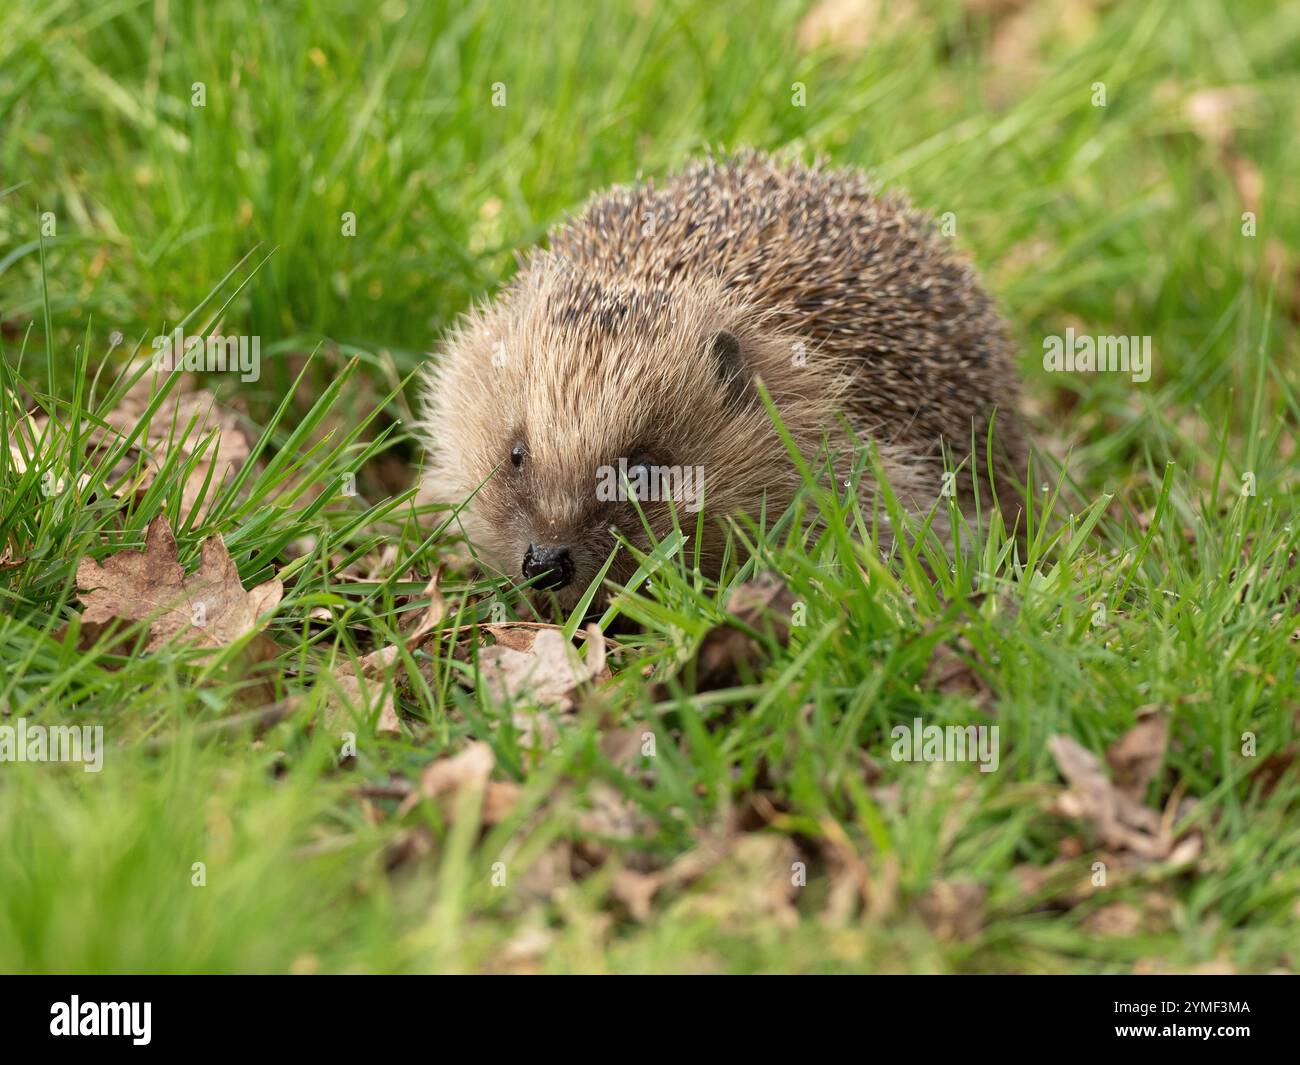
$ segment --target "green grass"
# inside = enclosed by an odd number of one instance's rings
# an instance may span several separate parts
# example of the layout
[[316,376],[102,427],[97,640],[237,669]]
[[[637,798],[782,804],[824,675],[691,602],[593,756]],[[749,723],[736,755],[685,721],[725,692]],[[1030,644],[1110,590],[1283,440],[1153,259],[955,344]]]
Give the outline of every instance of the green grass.
[[[956,1],[908,5],[876,26],[863,53],[795,46],[806,4],[629,3],[598,12],[588,4],[15,2],[0,12],[0,436],[27,411],[48,414],[47,432],[20,457],[0,446],[0,695],[8,721],[103,724],[107,749],[101,774],[70,765],[0,764],[0,969],[43,971],[975,971],[1294,970],[1300,953],[1300,779],[1285,755],[1300,707],[1296,322],[1300,321],[1300,9],[1264,3],[1047,4],[997,19]],[[510,707],[465,687],[494,601],[527,610],[456,564],[441,513],[416,501],[411,374],[455,314],[509,276],[514,254],[596,187],[671,167],[713,144],[796,148],[864,167],[955,226],[1012,321],[1042,457],[1028,542],[1015,552],[995,519],[949,557],[929,536],[905,537],[885,561],[856,537],[884,516],[809,489],[835,535],[740,527],[758,562],[727,574],[731,586],[760,569],[779,573],[804,611],[788,642],[770,640],[728,688],[696,692],[692,655],[718,620],[726,593],[691,575],[689,546],[617,599],[612,681],[585,696],[549,751],[521,744]],[[182,506],[183,454],[128,503],[106,492],[135,453],[82,447],[122,403],[130,355],[186,318],[262,338],[263,376],[254,384],[202,382],[230,406],[257,454],[241,481]],[[176,648],[145,654],[139,628],[78,648],[76,562],[137,546],[156,515],[168,515],[188,567],[206,536],[223,535],[246,588],[279,575],[286,591],[268,626],[276,656],[254,668],[243,640],[212,654]],[[1171,744],[1146,800],[1161,809],[1177,790],[1198,802],[1184,824],[1205,842],[1190,867],[1126,867],[1082,824],[1048,809],[1062,783],[1045,742],[1059,732],[1100,753],[1154,704],[1170,718]],[[330,704],[340,666],[399,639],[440,561],[450,617],[403,674],[401,738],[375,736],[380,684],[342,720]],[[505,820],[483,828],[473,803],[400,809],[388,790],[475,738],[494,747],[497,779],[522,789]],[[1153,337],[1153,379],[1043,373],[1042,338],[1066,330]],[[1001,727],[1001,768],[892,762],[889,729],[915,719]],[[656,868],[716,849],[703,875],[665,885],[642,923],[617,899],[617,870]],[[959,648],[989,691],[936,691],[926,672],[938,644]],[[972,926],[953,936],[932,915],[935,893],[975,884]],[[656,755],[625,765],[609,753],[616,729],[655,733]],[[1193,93],[1230,89],[1235,106],[1215,130],[1198,124]],[[235,714],[301,696],[292,714],[256,737]],[[833,906],[847,863],[859,863],[868,901]],[[1055,864],[1058,880],[1030,892],[1025,869]],[[358,735],[355,759],[337,764],[344,727]],[[1286,768],[1270,791],[1258,767],[1271,756]],[[773,901],[800,861],[808,885]],[[1088,887],[1094,860],[1110,865],[1107,887]]]

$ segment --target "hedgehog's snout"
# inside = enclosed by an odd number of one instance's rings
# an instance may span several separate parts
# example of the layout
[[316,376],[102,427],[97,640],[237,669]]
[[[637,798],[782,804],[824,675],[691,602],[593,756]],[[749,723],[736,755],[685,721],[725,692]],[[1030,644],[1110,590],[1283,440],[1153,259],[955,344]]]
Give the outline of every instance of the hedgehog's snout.
[[522,572],[525,579],[539,578],[534,582],[534,587],[545,589],[559,589],[567,586],[574,580],[575,566],[571,552],[567,546],[542,547],[536,544],[530,544],[524,555],[522,566]]

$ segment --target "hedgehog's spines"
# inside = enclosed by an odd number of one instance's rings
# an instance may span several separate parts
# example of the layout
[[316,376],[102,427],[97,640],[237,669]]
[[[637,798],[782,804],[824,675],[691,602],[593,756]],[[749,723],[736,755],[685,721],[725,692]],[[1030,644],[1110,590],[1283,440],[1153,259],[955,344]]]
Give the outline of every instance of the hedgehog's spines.
[[1007,329],[965,259],[902,195],[882,194],[862,172],[741,151],[712,151],[663,183],[642,180],[601,193],[551,231],[548,248],[525,255],[518,272],[494,301],[473,310],[449,335],[439,381],[429,400],[430,462],[436,497],[457,503],[476,490],[507,454],[511,425],[527,425],[532,468],[515,479],[493,477],[483,486],[467,526],[506,570],[534,536],[583,535],[591,542],[577,565],[598,567],[610,550],[604,512],[593,504],[592,470],[648,440],[666,457],[706,466],[709,507],[717,514],[779,512],[801,483],[758,400],[740,404],[708,355],[707,339],[721,331],[734,335],[749,378],[760,375],[800,449],[814,454],[843,411],[858,435],[874,441],[892,485],[906,504],[924,512],[943,491],[942,443],[963,459],[978,442],[971,463],[981,474],[990,415],[997,408],[997,437],[1012,471],[1023,477],[1024,444],[1015,417],[1019,392]]

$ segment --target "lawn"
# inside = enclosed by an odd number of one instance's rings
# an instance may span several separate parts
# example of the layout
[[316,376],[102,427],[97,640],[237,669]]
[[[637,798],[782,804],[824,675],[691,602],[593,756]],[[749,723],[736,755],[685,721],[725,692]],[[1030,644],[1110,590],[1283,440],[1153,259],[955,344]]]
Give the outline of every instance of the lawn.
[[[0,970],[23,972],[1271,972],[1300,965],[1300,458],[1300,7],[1248,0],[852,2],[495,3],[13,0],[0,11],[0,466],[0,728],[102,727],[99,762],[0,761]],[[1037,456],[1019,537],[987,500],[955,550],[897,511],[874,512],[814,476],[792,512],[736,525],[734,561],[718,585],[692,573],[689,527],[659,545],[597,620],[544,614],[470,565],[452,513],[421,498],[416,372],[459,313],[507,280],[522,250],[598,188],[670,170],[710,148],[750,145],[859,166],[939,219],[975,262],[1013,327]],[[1067,335],[1150,337],[1150,375],[1047,371],[1044,341]],[[156,337],[257,337],[261,374],[151,372]],[[997,764],[897,758],[897,735],[923,725],[998,727]],[[885,518],[906,531],[884,555],[872,545]]]

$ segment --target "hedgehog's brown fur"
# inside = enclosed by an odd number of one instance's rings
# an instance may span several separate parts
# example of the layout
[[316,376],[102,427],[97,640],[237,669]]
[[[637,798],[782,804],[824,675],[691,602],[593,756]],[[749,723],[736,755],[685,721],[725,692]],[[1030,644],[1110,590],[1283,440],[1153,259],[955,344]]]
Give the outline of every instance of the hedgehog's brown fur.
[[[616,544],[610,525],[635,542],[646,540],[632,504],[596,501],[596,466],[648,453],[662,466],[703,466],[709,515],[782,513],[800,480],[753,390],[738,398],[710,352],[711,339],[724,330],[738,339],[746,376],[759,376],[805,455],[814,455],[843,412],[859,437],[873,439],[891,486],[905,504],[921,512],[933,506],[942,485],[943,449],[973,464],[983,459],[991,414],[1006,468],[1024,475],[1024,446],[1016,416],[1018,388],[1005,327],[965,261],[898,197],[877,195],[859,172],[811,167],[748,152],[700,162],[659,187],[647,182],[597,195],[577,218],[551,232],[548,250],[534,252],[499,297],[462,318],[430,373],[425,425],[432,497],[457,505],[474,496],[463,514],[464,528],[486,562],[517,577],[529,543],[569,545],[577,573],[560,598],[571,605]],[[713,530],[702,545],[703,569],[717,571],[724,539]],[[642,507],[658,536],[672,528],[668,506],[651,502]],[[527,459],[518,471],[509,458],[516,441],[526,442]],[[621,554],[609,577],[627,577],[635,565]]]

